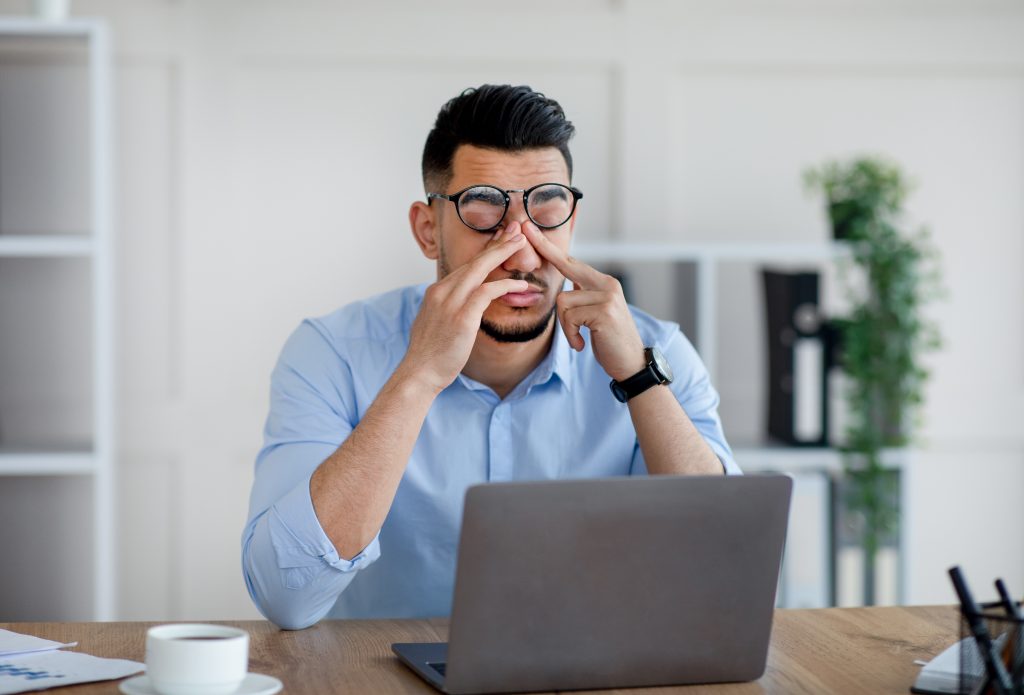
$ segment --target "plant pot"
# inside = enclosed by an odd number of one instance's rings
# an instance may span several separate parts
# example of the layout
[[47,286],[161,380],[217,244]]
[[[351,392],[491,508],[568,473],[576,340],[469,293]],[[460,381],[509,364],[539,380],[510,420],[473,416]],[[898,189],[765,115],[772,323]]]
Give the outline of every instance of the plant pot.
[[858,231],[871,218],[871,209],[856,200],[830,201],[828,211],[832,226],[833,238],[837,240],[848,240],[859,236]]
[[68,18],[70,6],[70,0],[33,0],[33,9],[36,17],[42,21],[57,22],[63,21]]

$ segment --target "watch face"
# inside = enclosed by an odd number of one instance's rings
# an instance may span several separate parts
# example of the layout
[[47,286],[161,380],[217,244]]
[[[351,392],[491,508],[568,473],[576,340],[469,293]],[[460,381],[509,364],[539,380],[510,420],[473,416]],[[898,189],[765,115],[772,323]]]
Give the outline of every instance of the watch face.
[[618,401],[622,403],[626,403],[629,399],[628,395],[622,387],[618,383],[613,380],[610,385],[613,394]]
[[651,356],[656,371],[662,375],[664,379],[664,383],[670,383],[673,379],[673,373],[671,367],[661,352],[657,347],[651,347]]

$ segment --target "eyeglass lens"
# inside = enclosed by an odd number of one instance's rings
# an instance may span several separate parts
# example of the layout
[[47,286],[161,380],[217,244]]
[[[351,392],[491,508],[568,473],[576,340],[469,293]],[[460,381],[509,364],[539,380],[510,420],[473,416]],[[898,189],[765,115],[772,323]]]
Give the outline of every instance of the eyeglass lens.
[[[488,186],[477,186],[465,191],[459,198],[458,211],[463,222],[474,229],[485,231],[496,227],[501,221],[506,211],[504,191]],[[532,190],[526,200],[526,209],[529,216],[539,227],[546,228],[556,227],[566,222],[572,212],[574,199],[571,192],[565,187],[557,184],[542,185]]]

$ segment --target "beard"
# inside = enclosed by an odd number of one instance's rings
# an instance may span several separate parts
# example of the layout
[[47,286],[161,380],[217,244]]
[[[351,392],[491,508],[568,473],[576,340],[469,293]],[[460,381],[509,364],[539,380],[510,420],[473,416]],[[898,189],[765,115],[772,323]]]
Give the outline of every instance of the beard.
[[[532,341],[545,333],[553,317],[555,306],[553,305],[537,323],[524,325],[520,324],[509,326],[501,326],[486,319],[481,320],[481,329],[483,333],[497,342],[510,343],[520,343]],[[518,308],[514,311],[526,311]]]
[[[542,317],[532,324],[514,323],[510,325],[501,325],[485,318],[481,319],[481,331],[493,340],[503,343],[525,343],[541,337],[546,331],[552,320],[556,306],[553,300],[551,305]],[[548,283],[532,273],[514,272],[509,275],[509,279],[520,280],[525,280],[543,291],[547,291]],[[443,245],[441,243],[439,257],[441,277],[445,277],[452,272]],[[525,308],[512,308],[515,313],[526,313],[531,309]]]

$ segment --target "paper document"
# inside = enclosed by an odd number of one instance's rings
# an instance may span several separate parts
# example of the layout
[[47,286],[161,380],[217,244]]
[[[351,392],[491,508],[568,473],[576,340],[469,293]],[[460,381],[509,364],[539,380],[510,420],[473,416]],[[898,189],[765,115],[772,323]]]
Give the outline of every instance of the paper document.
[[[965,666],[964,684],[969,687],[982,678],[985,673],[985,667],[975,639],[971,637],[967,637],[947,648],[924,666],[916,680],[911,692],[922,693],[951,694],[960,693],[961,663]],[[1005,633],[995,640],[996,649],[1001,649],[1006,640]]]
[[0,628],[0,657],[54,650],[65,647],[77,646],[77,642],[65,644],[33,636],[16,633]]
[[143,663],[127,660],[102,658],[78,652],[61,651],[60,647],[73,646],[76,642],[69,645],[0,629],[0,695],[7,695],[75,684],[122,678],[146,670]]

